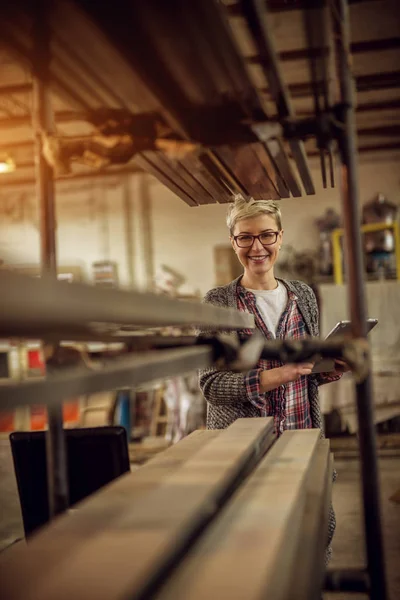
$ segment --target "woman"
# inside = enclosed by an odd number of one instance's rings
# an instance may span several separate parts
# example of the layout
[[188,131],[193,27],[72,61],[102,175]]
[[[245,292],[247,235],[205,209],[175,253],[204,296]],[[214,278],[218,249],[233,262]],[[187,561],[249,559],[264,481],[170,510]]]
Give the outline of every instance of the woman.
[[[235,308],[254,314],[257,328],[269,339],[300,338],[319,335],[318,309],[315,296],[310,287],[299,281],[288,281],[277,279],[274,274],[274,267],[282,245],[283,233],[279,206],[276,202],[264,200],[245,200],[238,196],[230,209],[227,220],[232,246],[244,270],[243,275],[227,285],[209,290],[204,301],[219,306]],[[318,396],[318,385],[339,379],[346,366],[338,360],[334,372],[322,374],[312,374],[313,363],[283,364],[278,360],[260,360],[256,367],[245,374],[209,369],[200,373],[200,387],[208,403],[207,424],[208,429],[226,428],[239,417],[273,416],[278,436],[286,429],[323,428]],[[332,511],[330,522],[330,541],[333,535],[335,519]],[[243,330],[239,334],[252,334],[251,330]]]

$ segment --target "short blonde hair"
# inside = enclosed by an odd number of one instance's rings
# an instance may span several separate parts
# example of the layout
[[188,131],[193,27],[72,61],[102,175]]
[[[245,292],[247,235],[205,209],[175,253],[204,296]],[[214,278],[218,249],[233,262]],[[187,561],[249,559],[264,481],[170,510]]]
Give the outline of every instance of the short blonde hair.
[[270,215],[275,219],[278,229],[281,230],[282,228],[281,209],[280,211],[279,203],[271,200],[256,200],[252,198],[246,200],[241,194],[234,196],[234,202],[229,206],[227,218],[227,225],[230,231],[230,235],[233,236],[234,229],[237,222],[244,219],[258,216],[264,214]]

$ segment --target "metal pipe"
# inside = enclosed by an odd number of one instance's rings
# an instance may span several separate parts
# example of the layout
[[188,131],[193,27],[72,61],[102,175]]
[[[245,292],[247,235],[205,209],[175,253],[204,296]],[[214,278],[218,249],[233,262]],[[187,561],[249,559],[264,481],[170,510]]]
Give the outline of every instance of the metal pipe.
[[333,189],[335,186],[335,176],[334,172],[335,170],[333,153],[331,143],[328,148],[328,158],[329,164],[330,180],[330,184]]
[[[31,378],[21,382],[0,385],[0,404],[1,410],[8,410],[18,405],[37,405],[37,397],[49,409],[61,407],[63,402],[68,398],[128,387],[136,387],[144,383],[175,376],[200,369],[210,368],[214,363],[214,348],[208,344],[203,346],[189,347],[139,352],[103,361],[98,368],[92,369],[83,365],[61,368],[53,367],[47,378]],[[55,454],[54,467],[55,483],[54,498],[60,501],[65,497],[59,492],[64,490],[64,482],[57,467],[60,454]],[[59,446],[57,440],[53,448],[58,452]],[[52,432],[49,428],[52,443],[54,441]],[[51,409],[49,413],[54,414]]]
[[[49,83],[50,79],[50,32],[47,21],[47,4],[45,0],[39,4],[35,19],[33,32],[34,40],[34,74],[33,91],[35,107],[34,115],[35,149],[35,160],[37,183],[37,189],[40,205],[40,221],[41,267],[42,275],[50,275],[57,278],[56,251],[56,218],[55,211],[53,170],[47,163],[42,153],[43,132],[50,132],[53,128]],[[49,406],[47,411],[48,417],[48,429],[46,437],[46,455],[49,510],[50,518],[65,511],[69,504],[66,454],[63,424],[62,404]]]
[[[236,309],[213,306],[209,304],[178,300],[168,297],[134,290],[130,291],[104,288],[100,291],[95,286],[78,283],[70,283],[55,281],[50,277],[40,279],[0,270],[0,285],[4,292],[1,303],[0,320],[0,330],[10,336],[23,337],[28,329],[40,339],[44,331],[61,330],[65,332],[72,328],[76,332],[83,329],[87,332],[89,328],[98,333],[108,334],[118,329],[118,325],[157,327],[168,325],[193,325],[209,331],[233,329],[254,328],[254,316],[247,313],[240,312]],[[29,311],[26,310],[26,297],[30,300]],[[110,327],[102,327],[101,324],[109,323]]]
[[[339,140],[339,146],[342,164],[342,197],[348,270],[347,274],[353,337],[367,338],[366,324],[367,310],[365,296],[363,254],[358,201],[357,154],[353,92],[353,80],[350,68],[348,0],[338,0],[335,14],[337,26],[337,48],[338,68],[342,101],[345,107],[344,114],[344,128]],[[383,600],[387,599],[379,490],[378,466],[374,422],[371,371],[368,377],[356,386],[357,411],[361,464],[365,535],[367,550],[368,569],[371,586],[370,594],[371,600]]]

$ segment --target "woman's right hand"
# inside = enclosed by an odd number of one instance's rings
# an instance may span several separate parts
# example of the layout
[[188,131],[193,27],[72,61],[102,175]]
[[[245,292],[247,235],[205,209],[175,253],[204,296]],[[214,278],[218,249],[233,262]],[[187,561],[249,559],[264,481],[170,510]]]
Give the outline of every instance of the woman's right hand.
[[314,366],[314,363],[300,363],[296,364],[286,364],[280,367],[262,371],[260,378],[260,391],[263,393],[270,391],[288,383],[296,380],[303,376],[310,375]]
[[280,367],[282,374],[283,379],[282,384],[291,382],[295,381],[301,377],[301,376],[310,375],[314,366],[314,363],[297,363],[295,364],[286,364]]

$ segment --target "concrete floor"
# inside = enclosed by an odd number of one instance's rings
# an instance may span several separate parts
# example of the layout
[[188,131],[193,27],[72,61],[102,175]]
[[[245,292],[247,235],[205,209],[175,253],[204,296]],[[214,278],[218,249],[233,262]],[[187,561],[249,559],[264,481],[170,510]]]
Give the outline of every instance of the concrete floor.
[[[361,500],[361,493],[359,479],[359,462],[353,458],[349,460],[335,460],[335,466],[338,472],[338,478],[333,487],[333,503],[337,518],[337,528],[333,543],[333,555],[330,568],[355,568],[366,564],[362,523]],[[394,493],[400,489],[400,458],[380,458],[381,492],[385,552],[389,593],[389,600],[400,600],[400,505],[390,500]],[[367,597],[363,595],[347,594],[324,594],[324,600],[356,600]]]
[[[333,544],[333,557],[330,567],[357,567],[365,564],[359,484],[358,463],[356,459],[335,461],[339,480],[334,484],[333,501],[337,517],[337,528]],[[390,600],[400,600],[400,506],[389,499],[400,487],[400,458],[385,458],[380,460],[381,474],[381,491],[387,568],[390,596]],[[23,537],[23,531],[16,484],[15,480],[9,443],[7,439],[0,439],[0,551],[3,550],[17,539]],[[325,594],[324,600],[356,600],[366,597],[361,595]]]

